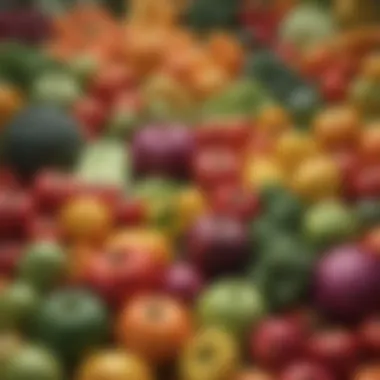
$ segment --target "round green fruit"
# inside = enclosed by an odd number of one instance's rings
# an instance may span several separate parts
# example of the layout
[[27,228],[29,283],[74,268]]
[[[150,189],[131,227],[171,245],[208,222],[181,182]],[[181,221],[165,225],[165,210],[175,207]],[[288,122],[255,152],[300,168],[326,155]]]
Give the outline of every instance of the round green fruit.
[[38,242],[28,247],[19,264],[19,274],[21,278],[33,285],[40,290],[47,290],[62,281],[66,272],[68,261],[66,254],[60,246],[52,242]]
[[236,279],[226,279],[218,282],[212,285],[201,295],[197,307],[197,315],[202,326],[217,326],[225,329],[230,333],[239,335],[244,333],[253,325],[262,318],[265,312],[264,302],[260,293],[254,286],[244,280]]
[[106,308],[100,300],[90,293],[83,290],[75,289],[68,289],[52,293],[44,302],[41,306],[34,325],[34,331],[37,339],[42,343],[53,350],[67,363],[71,364],[75,362],[89,350],[94,348],[103,343],[107,336],[108,330],[108,317]]
[[31,346],[26,346],[19,351],[5,366],[4,377],[1,379],[8,380],[63,380],[63,375],[60,365],[56,358],[48,351],[39,347]]
[[336,201],[325,201],[311,207],[307,212],[304,219],[304,233],[306,238],[320,247],[325,247],[331,244],[340,243],[356,236],[359,230],[360,225],[355,212],[345,205]]

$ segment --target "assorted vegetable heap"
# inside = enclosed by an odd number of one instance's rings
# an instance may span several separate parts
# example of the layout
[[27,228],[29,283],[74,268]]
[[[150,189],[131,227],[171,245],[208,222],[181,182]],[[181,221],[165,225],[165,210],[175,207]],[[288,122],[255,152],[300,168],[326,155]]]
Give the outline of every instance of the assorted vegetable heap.
[[380,380],[380,50],[380,7],[376,0],[345,1],[141,0],[98,2],[40,0],[35,2],[4,2],[0,23],[0,380]]

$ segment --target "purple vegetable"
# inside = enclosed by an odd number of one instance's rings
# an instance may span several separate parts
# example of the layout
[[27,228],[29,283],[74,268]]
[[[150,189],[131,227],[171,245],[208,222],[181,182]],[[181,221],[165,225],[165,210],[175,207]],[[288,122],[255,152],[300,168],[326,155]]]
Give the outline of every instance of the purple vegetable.
[[203,287],[203,279],[197,270],[190,265],[185,263],[176,263],[169,268],[166,273],[164,277],[163,282],[164,291],[181,300],[187,303],[191,303],[196,299]]
[[192,155],[193,155],[195,141],[192,131],[184,125],[176,124],[171,125],[152,125],[144,127],[135,134],[132,144],[132,163],[135,174],[139,176],[144,175],[162,175],[174,178],[187,178],[190,176]]
[[315,278],[315,302],[318,308],[329,317],[345,322],[356,322],[373,312],[379,304],[380,290],[380,259],[354,246],[343,246],[334,249],[326,254],[321,260],[316,269]]

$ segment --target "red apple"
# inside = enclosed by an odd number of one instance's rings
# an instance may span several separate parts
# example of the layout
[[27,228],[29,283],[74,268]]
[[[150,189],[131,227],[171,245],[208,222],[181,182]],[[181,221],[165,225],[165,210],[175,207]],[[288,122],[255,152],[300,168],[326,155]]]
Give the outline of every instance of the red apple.
[[204,275],[208,277],[230,274],[240,273],[246,266],[250,257],[250,244],[248,234],[248,230],[244,223],[229,217],[214,215],[205,215],[198,219],[188,233],[186,240],[187,253],[189,261]]
[[252,190],[246,189],[240,186],[230,185],[217,187],[215,191],[211,192],[210,197],[210,202],[212,210],[216,213],[236,218],[244,222],[248,222],[257,217],[260,211],[260,202],[259,195]]
[[203,287],[203,279],[199,272],[194,268],[188,264],[184,263],[176,263],[167,269],[164,275],[163,280],[163,290],[167,293],[178,299],[187,303],[192,303],[196,298],[199,294]]
[[27,235],[27,227],[28,223],[33,217],[35,210],[33,199],[28,193],[20,191],[2,191],[0,194],[0,239],[6,239],[8,240],[13,238],[18,239],[24,239]]
[[327,369],[319,365],[311,363],[305,362],[300,362],[291,365],[282,372],[279,377],[279,380],[336,380],[331,373],[329,373]]
[[102,254],[91,257],[83,270],[82,275],[81,282],[97,293],[112,307],[118,308],[131,296],[141,292],[157,290],[161,282],[164,269],[153,257],[149,252],[133,250],[122,250],[114,252],[105,252]]
[[360,355],[360,346],[356,337],[352,332],[340,329],[330,329],[332,330],[318,331],[309,338],[307,345],[307,349],[310,359],[322,365],[330,371],[335,377],[341,378],[349,375],[355,368],[359,361]]
[[17,267],[17,265],[23,253],[22,246],[19,242],[4,242],[0,244],[0,277],[12,278],[15,274]]
[[358,338],[360,342],[363,349],[364,354],[371,359],[375,359],[380,357],[380,316],[373,316],[363,322],[359,328],[358,333]]
[[303,354],[305,339],[306,335],[303,326],[297,323],[295,319],[279,317],[273,317],[265,320],[255,328],[250,338],[250,351],[252,360],[262,366],[272,370],[280,370],[294,361],[300,358]]
[[32,190],[33,197],[38,211],[45,214],[54,215],[61,207],[65,203],[79,191],[80,185],[78,181],[73,176],[69,174],[52,171],[45,171],[37,174]]
[[229,149],[225,148],[206,148],[198,151],[195,155],[193,163],[193,176],[198,185],[206,189],[213,189],[223,184],[234,184],[238,183],[241,177],[242,169],[242,163],[240,158],[236,153]]

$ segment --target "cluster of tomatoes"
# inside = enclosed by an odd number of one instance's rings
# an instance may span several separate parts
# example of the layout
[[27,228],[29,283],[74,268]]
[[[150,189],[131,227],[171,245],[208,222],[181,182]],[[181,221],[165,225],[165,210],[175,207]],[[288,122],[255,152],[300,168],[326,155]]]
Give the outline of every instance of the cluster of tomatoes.
[[[376,117],[380,82],[380,57],[373,50],[378,36],[373,30],[331,42],[319,41],[312,49],[286,55],[283,60],[317,85],[326,103],[316,111],[307,126],[298,126],[293,114],[277,100],[262,101],[259,87],[247,80],[247,86],[226,97],[239,108],[245,101],[255,112],[193,118],[202,105],[219,94],[230,91],[244,64],[244,50],[233,36],[219,32],[202,39],[177,23],[180,12],[172,3],[137,0],[129,22],[115,20],[98,6],[79,6],[52,21],[54,34],[43,46],[61,67],[41,74],[27,92],[8,82],[0,86],[0,134],[3,146],[0,176],[0,378],[6,380],[157,380],[380,380],[380,122]],[[278,2],[281,9],[263,19],[252,13],[244,15],[247,23],[260,23],[261,42],[274,45],[282,17],[286,19],[291,2]],[[79,169],[71,162],[80,146]],[[81,133],[65,133],[74,125]],[[28,105],[33,101],[44,106]]]

